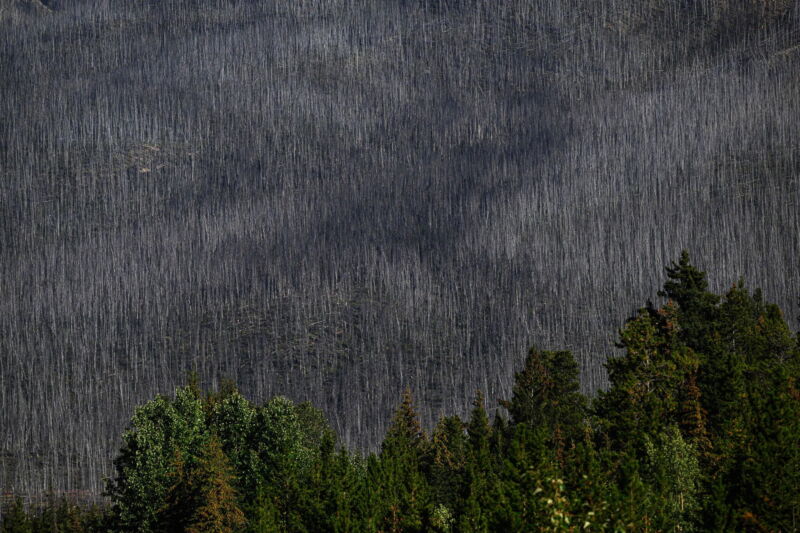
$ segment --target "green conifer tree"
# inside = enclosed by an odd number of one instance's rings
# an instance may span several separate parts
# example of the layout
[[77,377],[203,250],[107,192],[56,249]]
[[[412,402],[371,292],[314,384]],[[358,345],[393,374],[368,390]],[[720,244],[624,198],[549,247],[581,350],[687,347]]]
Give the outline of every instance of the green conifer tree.
[[523,423],[533,427],[544,427],[552,438],[573,441],[582,435],[587,403],[585,398],[579,391],[579,375],[577,365],[570,351],[541,351],[535,348],[531,348],[521,371],[515,374],[511,401],[501,401],[501,405],[508,410],[513,424]]
[[193,504],[196,506],[191,514],[186,533],[231,533],[245,524],[245,517],[238,505],[236,492],[232,485],[234,478],[232,469],[223,451],[219,438],[214,435],[203,449],[197,463],[197,467],[192,473],[192,477],[188,487],[195,492]]
[[465,481],[461,507],[458,520],[459,531],[483,532],[489,531],[493,520],[493,510],[498,494],[499,479],[497,472],[497,466],[491,452],[492,429],[484,405],[484,398],[482,393],[477,391],[467,428],[468,442],[468,451],[465,472]]
[[17,497],[11,505],[5,506],[2,510],[2,533],[33,533],[33,525],[31,520],[26,511],[25,506],[21,498]]
[[718,296],[708,291],[708,284],[706,274],[691,264],[688,252],[684,250],[681,254],[679,261],[666,268],[668,278],[659,294],[676,303],[678,307],[678,319],[682,327],[680,336],[683,342],[696,351],[703,353],[709,341],[709,336],[715,325],[718,315],[717,303],[720,301]]
[[611,385],[608,391],[601,393],[594,404],[594,410],[600,421],[600,426],[614,447],[619,450],[626,449],[641,453],[645,435],[656,435],[669,424],[690,424],[683,411],[689,408],[693,392],[687,386],[699,366],[699,359],[694,350],[684,344],[680,335],[682,330],[677,307],[672,301],[659,310],[651,308],[640,310],[638,315],[628,321],[620,333],[619,346],[626,350],[622,357],[609,359],[606,364]]
[[430,489],[422,472],[428,468],[425,463],[428,458],[429,445],[416,412],[410,390],[406,389],[401,403],[396,412],[386,436],[382,444],[378,482],[382,496],[381,527],[391,531],[404,531],[408,532],[425,530],[428,516],[431,510]]
[[465,425],[458,416],[442,417],[434,428],[431,438],[431,458],[430,471],[428,475],[435,500],[438,504],[444,505],[450,513],[454,510],[461,492],[464,481],[465,467],[467,460],[467,442],[464,431]]

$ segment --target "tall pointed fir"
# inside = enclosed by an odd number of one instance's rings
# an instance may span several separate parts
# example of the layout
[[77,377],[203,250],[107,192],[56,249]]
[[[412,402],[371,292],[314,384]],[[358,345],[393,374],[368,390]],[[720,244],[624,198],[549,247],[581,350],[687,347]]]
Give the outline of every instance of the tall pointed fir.
[[625,352],[621,357],[609,359],[606,364],[609,373],[610,389],[600,394],[594,404],[594,410],[600,421],[600,427],[615,449],[642,452],[643,439],[647,435],[656,435],[666,425],[680,422],[680,403],[684,396],[684,385],[699,364],[697,354],[680,340],[681,326],[676,305],[670,301],[666,306],[658,310],[650,308],[640,310],[636,317],[628,320],[620,333],[619,347],[624,348]]
[[396,411],[382,445],[380,456],[380,479],[377,480],[382,500],[379,520],[384,530],[412,532],[425,530],[430,512],[430,490],[423,473],[426,468],[425,462],[428,458],[429,445],[415,409],[410,389],[405,389],[400,406]]
[[697,351],[703,352],[711,340],[709,336],[714,327],[718,314],[717,305],[719,301],[719,297],[708,290],[707,274],[691,264],[689,253],[685,249],[678,260],[666,268],[667,278],[662,289],[658,294],[676,303],[678,308],[678,319],[682,325],[681,338],[688,346]]
[[485,401],[481,391],[477,391],[473,406],[467,426],[468,448],[464,487],[459,518],[459,531],[480,532],[489,531],[492,523],[492,510],[497,494],[497,479],[496,466],[490,449],[492,429],[484,405]]
[[582,437],[587,403],[586,398],[579,392],[579,376],[578,367],[570,351],[542,351],[535,348],[530,349],[522,370],[515,374],[511,401],[501,401],[501,405],[507,409],[510,415],[512,424],[525,424],[533,428],[543,428],[555,442],[574,441]]
[[214,435],[203,449],[199,458],[197,469],[193,474],[193,484],[197,494],[197,506],[191,516],[186,533],[232,533],[245,524],[245,517],[237,502],[237,494],[233,487],[235,476],[218,438]]
[[199,456],[185,461],[180,453],[176,454],[173,471],[171,475],[172,483],[166,495],[166,501],[159,514],[159,531],[185,531],[189,533],[228,533],[238,530],[245,522],[244,514],[238,505],[236,492],[233,486],[235,476],[218,438],[214,435],[202,449]]

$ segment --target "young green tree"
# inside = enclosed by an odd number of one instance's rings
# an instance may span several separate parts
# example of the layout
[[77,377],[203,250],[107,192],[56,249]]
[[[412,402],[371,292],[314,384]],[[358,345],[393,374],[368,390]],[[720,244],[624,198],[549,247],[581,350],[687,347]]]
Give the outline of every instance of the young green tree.
[[33,526],[21,498],[17,497],[12,504],[4,506],[2,510],[2,533],[33,533]]
[[465,467],[465,479],[461,506],[458,519],[459,531],[483,532],[488,531],[492,522],[492,508],[498,493],[498,479],[495,459],[491,452],[492,429],[484,405],[484,396],[479,390],[476,396],[467,426],[468,445],[467,452],[467,461]]
[[248,508],[262,514],[276,517],[278,527],[284,531],[302,530],[303,517],[300,509],[309,505],[308,483],[320,458],[320,446],[328,431],[322,428],[322,414],[309,412],[310,406],[301,409],[285,397],[275,397],[256,412],[248,438],[249,454],[248,467],[239,473]]
[[680,531],[689,531],[694,530],[696,515],[700,507],[699,495],[701,480],[701,472],[695,448],[685,440],[677,427],[673,425],[658,434],[655,438],[645,437],[645,448],[647,456],[647,469],[650,480],[656,490],[657,496],[655,500],[660,508],[657,519],[653,525],[659,530]]
[[554,440],[565,440],[573,441],[582,435],[587,403],[585,397],[579,392],[579,375],[577,365],[570,351],[542,351],[532,347],[521,371],[515,374],[511,401],[501,401],[501,405],[507,409],[510,415],[512,424],[526,424],[531,427],[543,427]]
[[[445,506],[451,514],[458,501],[463,487],[468,450],[464,423],[458,416],[442,417],[434,428],[431,438],[431,461],[428,476],[435,501],[440,505]],[[444,516],[441,512],[444,521]]]
[[367,529],[363,519],[370,513],[363,513],[359,510],[365,499],[365,495],[369,490],[366,481],[364,467],[358,456],[351,456],[345,449],[335,450],[335,441],[331,435],[320,445],[321,452],[317,465],[309,479],[308,484],[311,491],[303,511],[305,517],[304,524],[308,532],[328,533],[334,532],[358,531]]
[[686,345],[698,352],[704,352],[710,340],[710,336],[715,326],[718,316],[718,307],[719,297],[709,291],[706,273],[692,265],[688,253],[685,249],[678,260],[666,268],[667,278],[662,290],[657,294],[674,302],[677,306],[677,319],[681,325],[680,338]]
[[196,470],[192,472],[192,477],[190,484],[196,493],[196,508],[192,511],[186,533],[229,533],[235,531],[245,524],[245,517],[238,505],[236,492],[232,485],[234,478],[234,474],[218,438],[214,435],[202,450],[198,461]]
[[681,401],[688,399],[688,390],[684,387],[698,367],[699,361],[694,351],[683,343],[680,337],[681,327],[676,306],[669,303],[661,310],[643,309],[633,318],[629,320],[621,331],[619,346],[626,350],[622,357],[610,359],[605,363],[609,373],[610,389],[599,395],[593,406],[602,430],[615,448],[636,450],[640,453],[645,435],[656,435],[664,426],[681,421]]
[[382,445],[377,482],[382,498],[381,509],[381,527],[391,531],[425,531],[430,510],[430,489],[423,472],[428,469],[426,463],[430,448],[416,412],[410,390],[406,389],[401,403],[396,411],[389,429]]

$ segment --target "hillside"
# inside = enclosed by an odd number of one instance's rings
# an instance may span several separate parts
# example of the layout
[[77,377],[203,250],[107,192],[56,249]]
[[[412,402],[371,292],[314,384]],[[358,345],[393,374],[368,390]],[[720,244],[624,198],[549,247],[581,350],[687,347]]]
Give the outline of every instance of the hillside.
[[405,386],[414,389],[427,427],[443,412],[466,414],[477,387],[490,399],[509,397],[511,378],[531,344],[575,351],[585,393],[607,385],[602,363],[614,351],[612,331],[656,292],[666,264],[687,248],[718,291],[743,277],[793,316],[800,290],[800,9],[788,0],[757,2],[633,0],[552,1],[388,0],[365,3],[352,0],[176,0],[168,2],[65,1],[4,3],[0,41],[0,349],[0,489],[33,494],[48,489],[99,492],[133,406],[174,388],[194,369],[210,390],[229,377],[256,403],[280,393],[321,407],[346,445],[373,450],[382,439],[391,411]]

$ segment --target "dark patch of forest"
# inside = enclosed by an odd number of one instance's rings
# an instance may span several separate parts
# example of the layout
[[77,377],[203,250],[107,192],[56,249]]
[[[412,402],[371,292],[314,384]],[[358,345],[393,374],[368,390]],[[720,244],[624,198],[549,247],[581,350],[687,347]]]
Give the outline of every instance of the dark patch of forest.
[[191,370],[210,391],[228,377],[256,404],[278,395],[319,406],[345,446],[377,451],[401,390],[414,389],[423,427],[431,429],[442,412],[466,417],[476,389],[483,390],[490,408],[511,395],[513,372],[530,346],[571,349],[577,361],[584,394],[609,386],[603,363],[616,349],[612,332],[659,284],[663,265],[687,247],[699,265],[713,265],[712,288],[719,291],[743,275],[785,310],[796,309],[800,248],[800,9],[793,1],[542,0],[414,0],[392,1],[318,0],[16,1],[0,4],[0,410],[0,490],[30,495],[77,490],[99,495],[133,406],[173,390]]

